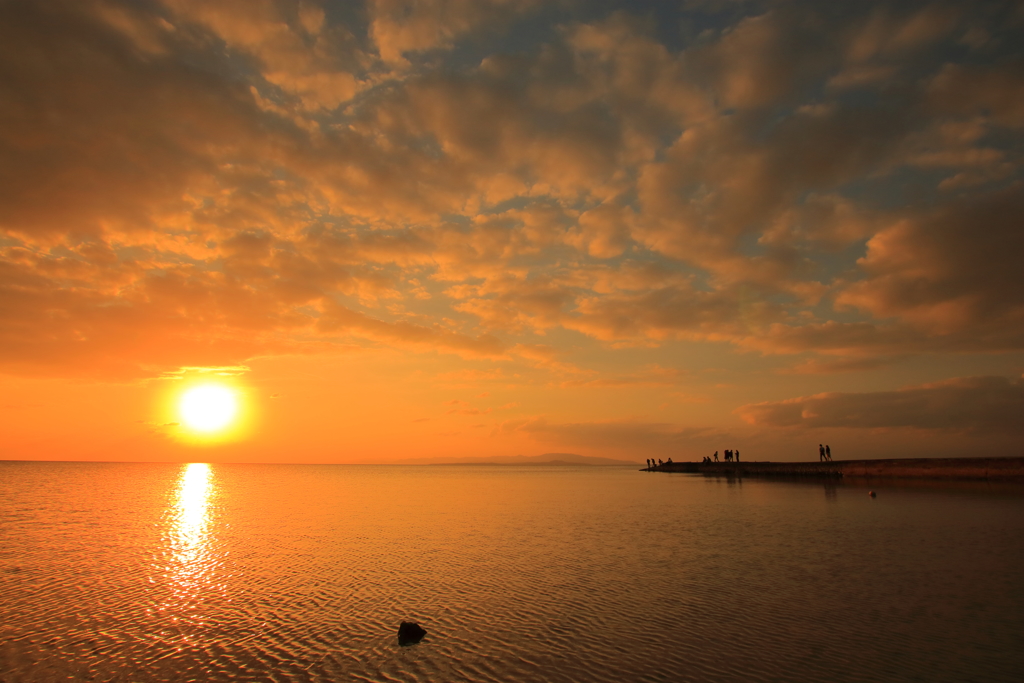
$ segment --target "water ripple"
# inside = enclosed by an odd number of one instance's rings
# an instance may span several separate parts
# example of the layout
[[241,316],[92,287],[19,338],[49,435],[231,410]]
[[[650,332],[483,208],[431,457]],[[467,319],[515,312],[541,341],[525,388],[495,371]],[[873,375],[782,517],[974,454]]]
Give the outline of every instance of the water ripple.
[[[65,680],[486,681],[906,681],[1015,680],[1024,666],[1024,592],[1015,576],[1024,562],[1024,498],[892,489],[873,502],[857,487],[755,482],[720,482],[601,468],[414,468],[0,463],[0,677],[4,682]],[[426,625],[428,636],[416,646],[398,646],[396,624],[411,619]]]

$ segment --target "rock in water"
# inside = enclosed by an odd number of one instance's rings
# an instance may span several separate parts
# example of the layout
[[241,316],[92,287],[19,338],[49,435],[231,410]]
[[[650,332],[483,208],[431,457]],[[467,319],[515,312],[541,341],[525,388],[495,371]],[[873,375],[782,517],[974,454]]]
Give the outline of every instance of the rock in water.
[[401,622],[398,632],[399,645],[406,645],[418,643],[426,634],[427,632],[415,622]]

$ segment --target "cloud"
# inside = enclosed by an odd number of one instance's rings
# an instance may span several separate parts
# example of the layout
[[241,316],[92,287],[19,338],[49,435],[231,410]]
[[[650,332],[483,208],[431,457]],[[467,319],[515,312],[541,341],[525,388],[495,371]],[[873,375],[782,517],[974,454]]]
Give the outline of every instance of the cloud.
[[858,373],[878,369],[905,359],[905,357],[870,356],[872,357],[845,357],[834,359],[827,359],[813,358],[799,363],[789,368],[781,369],[779,374],[815,374]]
[[946,64],[937,72],[928,85],[929,102],[938,112],[970,117],[980,115],[991,119],[995,124],[1015,129],[1024,127],[1024,97],[1021,93],[1021,85],[1024,79],[1021,75],[1024,64],[1019,56],[1001,64],[977,65]]
[[405,54],[439,48],[449,48],[457,37],[474,30],[479,30],[482,25],[510,19],[517,14],[528,11],[540,3],[536,0],[369,0],[367,9],[371,19],[370,34],[373,38],[383,59],[390,62],[403,62]]
[[341,27],[326,25],[324,8],[315,2],[277,3],[269,0],[235,1],[211,3],[194,0],[161,0],[173,13],[171,19],[196,25],[212,33],[229,47],[256,59],[263,80],[280,92],[297,100],[300,110],[333,109],[352,98],[363,86],[359,75],[366,70],[367,56],[359,47],[353,36]]
[[235,366],[240,359],[265,351],[298,350],[296,342],[276,334],[296,323],[271,306],[264,306],[256,293],[214,274],[197,273],[188,268],[149,275],[137,275],[114,291],[96,291],[95,282],[46,277],[29,264],[2,263],[0,269],[0,308],[5,324],[0,335],[0,355],[4,369],[21,373],[65,373],[117,377],[147,375],[174,368],[197,366]]
[[677,386],[690,374],[675,368],[664,367],[654,364],[645,367],[635,373],[597,378],[571,380],[562,382],[560,386],[567,387],[610,388],[630,386],[652,387],[659,386]]
[[[89,2],[0,4],[0,365],[13,373],[151,376],[182,367],[239,366],[254,355],[384,346],[505,362],[567,382],[625,382],[644,373],[625,371],[599,376],[579,365],[566,338],[597,339],[603,352],[686,340],[725,343],[766,354],[807,354],[798,370],[808,373],[864,368],[911,354],[1024,349],[1024,305],[1014,279],[1022,195],[1021,157],[1012,140],[1022,125],[1019,57],[1011,53],[1020,28],[1002,15],[921,3],[899,9],[851,2],[827,13],[812,3],[736,5],[693,41],[673,46],[651,21],[624,11],[509,0],[372,1],[360,20],[319,2]],[[524,29],[537,17],[557,26],[507,51],[479,38]],[[972,31],[971,50],[958,42]]]
[[0,111],[0,226],[30,236],[94,235],[111,228],[143,233],[156,227],[154,216],[179,212],[188,205],[183,196],[218,185],[213,176],[222,154],[240,162],[262,156],[272,135],[269,130],[256,135],[256,122],[246,90],[173,58],[171,53],[153,56],[136,52],[131,42],[88,13],[89,3],[71,8],[61,2],[44,6],[23,2],[4,4],[0,11],[0,62],[4,71]]
[[380,341],[406,347],[427,350],[439,350],[457,353],[469,357],[500,357],[504,351],[504,346],[497,338],[487,335],[472,337],[438,327],[426,327],[403,322],[392,323],[376,319],[327,300],[323,316],[318,319],[317,326],[320,331],[330,333],[345,333],[376,341]]
[[703,442],[719,435],[716,431],[708,428],[684,428],[674,424],[636,420],[615,420],[571,423],[551,422],[542,417],[506,421],[497,426],[493,432],[494,437],[522,433],[547,443],[576,443],[582,448],[589,448],[598,451],[631,452],[677,453],[680,448]]
[[772,303],[761,301],[743,301],[742,293],[734,290],[702,291],[689,284],[662,288],[637,294],[622,294],[615,296],[580,296],[575,313],[564,320],[564,326],[604,340],[643,339],[657,340],[672,339],[728,339],[739,334],[750,325],[761,326],[780,313]]
[[1024,380],[1001,377],[970,377],[954,379],[892,391],[856,393],[828,393],[780,401],[772,401],[741,406],[736,412],[749,424],[760,426],[787,427],[876,429],[881,428],[908,428],[968,433],[982,435],[993,433],[1018,435],[1024,433],[1020,416],[1024,410]]
[[587,254],[600,258],[611,258],[621,255],[630,243],[632,211],[625,207],[603,203],[581,214],[578,220],[578,231],[566,240]]
[[571,299],[571,293],[563,286],[546,278],[523,281],[516,279],[510,281],[492,280],[478,287],[458,290],[450,289],[449,293],[456,296],[461,292],[473,298],[454,305],[455,310],[474,315],[485,325],[490,328],[517,332],[526,329],[541,331],[559,324],[563,311]]
[[[827,210],[822,199],[849,181],[888,164],[907,129],[907,122],[892,114],[836,107],[798,112],[764,129],[760,120],[726,116],[707,124],[687,129],[666,152],[664,161],[644,165],[637,182],[637,192],[645,210],[633,235],[647,248],[707,270],[723,281],[743,281],[768,289],[792,289],[791,283],[803,283],[818,275],[805,250],[809,241],[841,244],[857,237],[848,220],[815,221],[815,228],[798,243],[764,239],[759,250],[747,254],[741,245],[750,236],[777,234],[779,224],[791,222],[798,214]],[[856,211],[848,205],[844,210],[853,218]]]
[[693,57],[708,74],[717,97],[724,108],[756,108],[778,105],[792,97],[802,84],[823,74],[831,65],[835,53],[815,23],[815,15],[804,8],[792,9],[781,6],[765,14],[744,18],[712,44],[695,50]]
[[868,275],[864,280],[851,284],[839,293],[835,303],[865,310],[878,318],[896,317],[939,334],[996,335],[1019,335],[1024,318],[1024,295],[1017,283],[1015,255],[1024,250],[1024,234],[1020,229],[1020,216],[1024,208],[1024,186],[1015,184],[1004,190],[979,196],[918,218],[901,221],[878,232],[867,242],[867,254],[858,262]]

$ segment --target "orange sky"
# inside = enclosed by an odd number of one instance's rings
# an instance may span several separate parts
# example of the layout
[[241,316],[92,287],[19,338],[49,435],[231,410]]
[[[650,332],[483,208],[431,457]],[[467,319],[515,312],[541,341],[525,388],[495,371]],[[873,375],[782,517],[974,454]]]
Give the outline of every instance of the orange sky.
[[[648,457],[691,459],[737,447],[746,459],[814,459],[819,441],[831,443],[835,457],[1024,454],[1024,293],[1020,273],[1024,229],[1024,11],[1019,3],[719,2],[544,3],[533,0],[370,0],[360,3],[253,0],[70,1],[0,3],[0,459],[394,462],[561,452],[642,461]],[[182,425],[174,400],[189,386],[212,379],[233,386],[241,398],[241,421],[225,437],[202,443]]]

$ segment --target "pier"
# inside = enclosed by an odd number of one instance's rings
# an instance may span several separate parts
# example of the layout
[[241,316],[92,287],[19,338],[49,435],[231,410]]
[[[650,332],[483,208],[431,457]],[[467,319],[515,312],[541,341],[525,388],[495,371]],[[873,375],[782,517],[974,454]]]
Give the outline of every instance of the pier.
[[825,462],[780,462],[762,461],[740,462],[675,462],[642,469],[646,471],[702,474],[716,476],[848,478],[902,478],[925,479],[1024,481],[1024,457],[1001,457],[997,458],[933,458],[841,460]]

